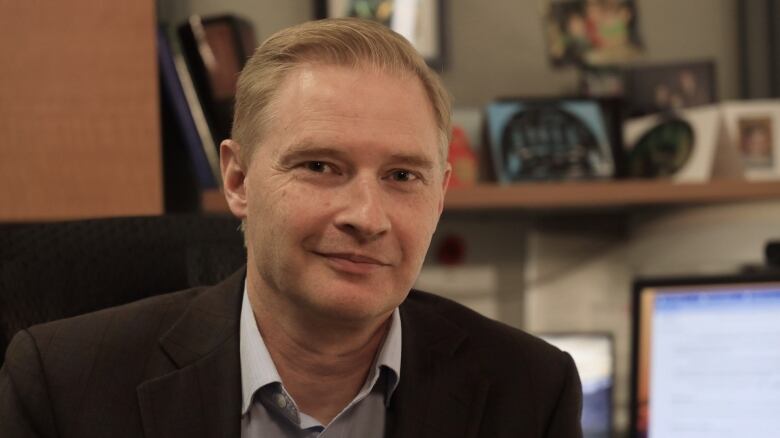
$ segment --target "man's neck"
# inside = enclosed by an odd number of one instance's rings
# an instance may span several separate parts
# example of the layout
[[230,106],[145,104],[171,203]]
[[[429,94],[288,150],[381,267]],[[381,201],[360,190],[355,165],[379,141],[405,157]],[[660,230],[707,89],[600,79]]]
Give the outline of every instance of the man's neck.
[[268,350],[286,389],[294,399],[300,410],[326,425],[354,399],[366,380],[371,367],[389,329],[390,316],[372,324],[329,327],[325,324],[311,324],[312,319],[295,318],[269,307],[250,290],[249,297],[255,320]]

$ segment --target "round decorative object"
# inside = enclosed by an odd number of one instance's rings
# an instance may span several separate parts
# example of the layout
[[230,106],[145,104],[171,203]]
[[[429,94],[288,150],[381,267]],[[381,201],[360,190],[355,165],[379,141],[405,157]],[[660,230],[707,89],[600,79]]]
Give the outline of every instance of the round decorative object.
[[501,137],[501,149],[504,172],[512,181],[535,180],[572,179],[588,177],[596,173],[594,169],[596,164],[604,160],[595,135],[582,120],[569,112],[555,106],[534,106],[518,112],[506,124]]
[[694,131],[690,124],[684,120],[676,118],[663,121],[643,134],[630,152],[628,161],[629,175],[633,177],[649,178],[666,177],[674,175],[685,165],[693,153],[695,137]]

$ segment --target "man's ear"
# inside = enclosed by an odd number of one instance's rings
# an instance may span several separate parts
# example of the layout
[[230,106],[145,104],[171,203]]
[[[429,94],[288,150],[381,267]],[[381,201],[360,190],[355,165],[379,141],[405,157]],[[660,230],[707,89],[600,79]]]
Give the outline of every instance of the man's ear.
[[241,145],[230,139],[226,139],[220,145],[220,165],[223,183],[223,191],[228,205],[233,215],[242,220],[246,218],[247,214],[246,191],[245,184],[246,172],[242,165],[240,158],[241,154]]

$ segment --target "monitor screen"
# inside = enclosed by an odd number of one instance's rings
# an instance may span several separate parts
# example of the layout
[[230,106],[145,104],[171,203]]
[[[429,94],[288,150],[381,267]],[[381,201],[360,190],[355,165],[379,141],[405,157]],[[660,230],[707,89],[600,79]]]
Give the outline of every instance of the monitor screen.
[[634,437],[699,438],[776,436],[780,430],[780,302],[780,277],[768,278],[744,277],[676,280],[636,281],[634,289],[634,327],[631,420]]
[[573,334],[541,334],[540,337],[560,349],[567,352],[572,356],[579,372],[583,391],[583,401],[582,424],[584,438],[608,438],[611,432],[612,420],[614,369],[613,337],[608,334],[571,333]]

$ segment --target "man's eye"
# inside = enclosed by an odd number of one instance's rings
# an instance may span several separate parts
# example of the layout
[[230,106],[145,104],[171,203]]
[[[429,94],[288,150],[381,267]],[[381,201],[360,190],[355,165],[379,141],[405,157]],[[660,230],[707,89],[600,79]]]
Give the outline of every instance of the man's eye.
[[412,181],[417,179],[416,175],[408,171],[404,170],[396,170],[391,173],[392,180],[402,182]]
[[331,172],[333,171],[332,167],[326,163],[319,161],[311,161],[304,164],[307,169],[311,171],[320,173]]

